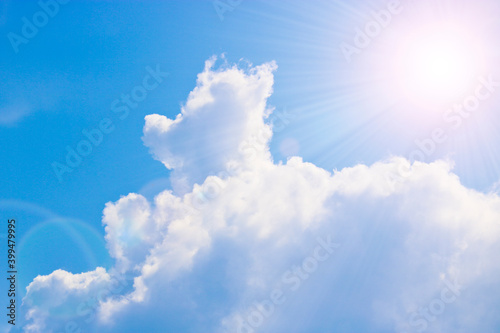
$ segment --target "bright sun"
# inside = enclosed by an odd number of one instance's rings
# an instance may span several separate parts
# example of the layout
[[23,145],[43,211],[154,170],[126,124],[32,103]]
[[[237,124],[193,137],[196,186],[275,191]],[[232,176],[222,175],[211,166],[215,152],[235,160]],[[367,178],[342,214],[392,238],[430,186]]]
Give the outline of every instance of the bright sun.
[[461,31],[454,29],[444,28],[440,26],[407,35],[405,39],[400,45],[395,62],[395,74],[397,78],[396,84],[403,90],[404,94],[412,99],[416,99],[423,103],[446,102],[450,101],[466,93],[472,83],[481,73],[482,60],[480,50],[475,41]]

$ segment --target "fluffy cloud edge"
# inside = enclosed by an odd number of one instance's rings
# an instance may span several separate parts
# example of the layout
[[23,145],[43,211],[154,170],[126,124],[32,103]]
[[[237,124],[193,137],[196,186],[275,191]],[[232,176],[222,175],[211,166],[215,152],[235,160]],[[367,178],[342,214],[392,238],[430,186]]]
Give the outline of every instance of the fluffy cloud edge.
[[[274,164],[268,149],[272,126],[264,121],[273,110],[265,104],[272,92],[274,63],[253,67],[245,71],[234,66],[226,66],[214,71],[215,58],[211,58],[207,63],[180,114],[174,120],[158,115],[146,116],[143,140],[154,156],[174,171],[173,177],[179,180],[179,188],[159,193],[151,204],[141,195],[132,193],[106,205],[103,218],[109,251],[117,264],[108,272],[102,268],[82,274],[73,274],[59,270],[45,277],[39,276],[29,285],[24,302],[28,308],[26,332],[59,330],[71,320],[71,314],[58,314],[64,306],[73,309],[73,317],[86,317],[94,312],[99,320],[94,325],[103,331],[123,330],[123,323],[136,306],[162,306],[157,292],[170,284],[196,280],[201,258],[223,258],[228,261],[226,283],[239,291],[230,296],[232,307],[222,307],[224,315],[215,315],[213,330],[232,331],[248,317],[248,303],[266,294],[266,287],[276,283],[292,262],[308,255],[309,245],[319,234],[350,235],[361,253],[370,249],[358,239],[369,236],[371,213],[389,214],[380,227],[382,231],[401,235],[401,239],[390,239],[393,248],[380,250],[400,266],[392,274],[401,274],[405,279],[387,286],[383,281],[379,287],[392,295],[385,298],[370,288],[365,293],[373,296],[366,310],[370,315],[362,320],[379,327],[406,330],[417,329],[407,318],[416,312],[415,304],[422,304],[438,290],[444,278],[458,280],[465,285],[495,284],[494,274],[500,270],[494,259],[499,240],[500,198],[494,193],[486,194],[465,188],[452,172],[452,162],[442,161],[426,164],[397,157],[368,166],[358,165],[331,173],[294,156],[284,164]],[[460,318],[442,321],[442,332],[463,322]],[[194,141],[178,149],[177,140],[187,139],[193,131],[198,134]],[[52,293],[56,285],[65,292],[57,303]],[[231,257],[231,252],[242,254],[243,270]],[[230,253],[217,249],[221,240],[225,240]],[[199,153],[214,160],[210,163],[199,163]],[[273,325],[285,325],[282,316],[276,314]],[[210,119],[209,131],[195,132]],[[232,128],[227,122],[234,124],[238,131],[224,131],[222,125]],[[356,256],[355,248],[346,245],[346,253]],[[233,140],[221,150],[216,143]],[[456,308],[470,310],[469,304],[457,304]],[[477,295],[468,295],[469,303],[477,301]],[[349,272],[352,264],[338,263]],[[197,150],[186,149],[191,145],[199,145]],[[448,248],[442,248],[442,241],[450,243]],[[88,299],[95,300],[91,307]]]

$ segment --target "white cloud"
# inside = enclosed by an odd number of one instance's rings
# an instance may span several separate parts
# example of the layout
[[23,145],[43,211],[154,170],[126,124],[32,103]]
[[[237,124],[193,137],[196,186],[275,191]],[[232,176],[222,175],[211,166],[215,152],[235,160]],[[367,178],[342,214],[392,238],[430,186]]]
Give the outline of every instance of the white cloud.
[[32,322],[24,328],[26,332],[53,332],[53,328],[50,321],[54,320],[59,325],[61,320],[71,322],[71,318],[77,316],[79,312],[84,313],[86,306],[87,299],[91,297],[97,297],[100,292],[110,287],[111,279],[109,275],[104,268],[98,267],[95,271],[79,274],[72,274],[62,270],[58,270],[47,276],[39,276],[34,279],[27,288],[27,295],[22,304],[30,308],[26,316]]
[[[408,162],[401,157],[379,162],[371,166],[359,165],[331,173],[295,157],[282,164],[274,164],[268,150],[272,127],[265,120],[271,110],[265,103],[272,91],[274,63],[270,63],[244,70],[228,66],[213,70],[215,59],[210,59],[175,121],[160,115],[147,115],[143,139],[155,157],[171,169],[178,188],[158,194],[152,203],[136,193],[106,205],[103,220],[110,254],[116,259],[116,266],[107,273],[102,269],[80,275],[57,271],[46,277],[39,277],[29,286],[26,300],[32,332],[62,329],[70,317],[79,325],[90,325],[90,331],[109,332],[161,331],[158,326],[178,332],[239,332],[238,321],[247,318],[253,304],[269,298],[270,292],[277,288],[285,292],[286,300],[258,328],[260,332],[353,332],[417,331],[421,326],[410,323],[409,317],[437,297],[448,281],[458,281],[463,288],[456,300],[446,306],[446,312],[427,322],[431,332],[493,332],[500,323],[494,311],[500,304],[498,295],[500,264],[496,259],[500,243],[500,198],[495,194],[482,194],[461,185],[449,162],[415,163],[402,181],[389,180],[386,176]],[[302,281],[299,289],[292,291],[282,275],[309,256],[316,246],[318,237],[328,235],[341,245],[338,251]],[[124,281],[122,291],[104,293],[96,305],[98,321],[85,323],[84,316],[54,316],[65,305],[74,312],[75,302],[94,297],[98,289],[109,290],[113,277]]]
[[153,114],[146,117],[143,141],[150,149],[155,158],[163,162],[166,167],[174,170],[175,179],[185,179],[185,186],[177,188],[181,192],[187,192],[195,182],[201,183],[208,175],[213,175],[225,169],[228,163],[241,162],[246,165],[255,155],[262,159],[269,157],[267,142],[271,136],[271,128],[263,122],[272,110],[266,108],[266,99],[272,94],[273,77],[272,72],[277,68],[273,62],[251,68],[245,72],[235,66],[231,67],[227,65],[218,70],[213,70],[215,58],[206,61],[205,70],[198,75],[197,86],[190,94],[180,114],[173,120],[161,115]]
[[103,223],[105,224],[106,238],[109,250],[111,256],[116,259],[116,265],[119,272],[124,273],[135,268],[136,265],[142,263],[150,249],[158,238],[156,231],[155,225],[149,222],[150,218],[150,206],[145,198],[136,194],[130,194],[126,197],[123,197],[114,204],[108,203],[104,211]]

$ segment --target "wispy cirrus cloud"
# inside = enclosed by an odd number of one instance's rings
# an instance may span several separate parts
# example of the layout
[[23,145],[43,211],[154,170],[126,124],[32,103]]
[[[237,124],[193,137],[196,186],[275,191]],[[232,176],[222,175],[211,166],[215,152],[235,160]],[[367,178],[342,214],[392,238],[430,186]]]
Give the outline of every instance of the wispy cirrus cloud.
[[34,110],[26,103],[20,103],[18,104],[10,104],[6,106],[0,108],[0,126],[12,126],[18,124],[24,118],[31,114]]

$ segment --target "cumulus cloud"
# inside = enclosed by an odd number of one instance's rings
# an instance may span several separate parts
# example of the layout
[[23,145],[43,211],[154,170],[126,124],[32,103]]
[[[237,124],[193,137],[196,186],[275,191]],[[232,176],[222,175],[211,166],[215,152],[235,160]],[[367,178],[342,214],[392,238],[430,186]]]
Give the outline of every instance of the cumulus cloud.
[[25,332],[41,332],[52,331],[51,324],[45,319],[64,320],[71,319],[76,313],[75,309],[80,310],[84,301],[91,295],[97,293],[110,284],[111,279],[103,267],[98,267],[95,271],[79,274],[73,274],[59,269],[48,276],[37,276],[27,289],[29,297],[25,298],[24,304],[31,309],[27,312],[27,319],[32,320],[31,323],[25,326]]
[[251,68],[244,72],[235,66],[229,67],[227,64],[219,70],[212,70],[216,59],[212,58],[206,62],[204,71],[198,75],[197,86],[189,95],[187,101],[176,118],[170,119],[162,115],[154,114],[146,116],[143,140],[155,158],[159,160],[168,168],[174,170],[174,179],[184,180],[183,187],[179,187],[178,191],[187,191],[195,182],[200,183],[209,175],[213,175],[225,169],[230,163],[239,162],[243,165],[248,165],[248,157],[256,155],[261,159],[269,157],[267,142],[271,136],[271,128],[263,123],[272,110],[266,107],[266,99],[272,94],[273,77],[272,72],[277,68],[273,62]]
[[[464,187],[453,173],[451,162],[415,163],[396,157],[367,166],[361,164],[332,173],[294,156],[285,163],[274,163],[268,149],[272,126],[267,119],[272,111],[266,100],[272,94],[274,62],[244,69],[225,64],[216,70],[214,57],[207,62],[179,115],[174,120],[158,114],[146,116],[143,139],[154,157],[172,171],[174,189],[160,192],[151,203],[141,195],[133,193],[105,206],[103,219],[109,251],[117,264],[108,271],[98,267],[94,272],[76,274],[60,271],[36,278],[29,286],[24,301],[30,323],[24,328],[30,332],[59,332],[69,325],[96,332],[414,332],[427,330],[434,332],[494,332],[500,323],[497,315],[500,265],[496,258],[500,248],[500,198],[495,193],[485,194]],[[402,165],[406,171],[404,177],[387,177],[400,171]]]

